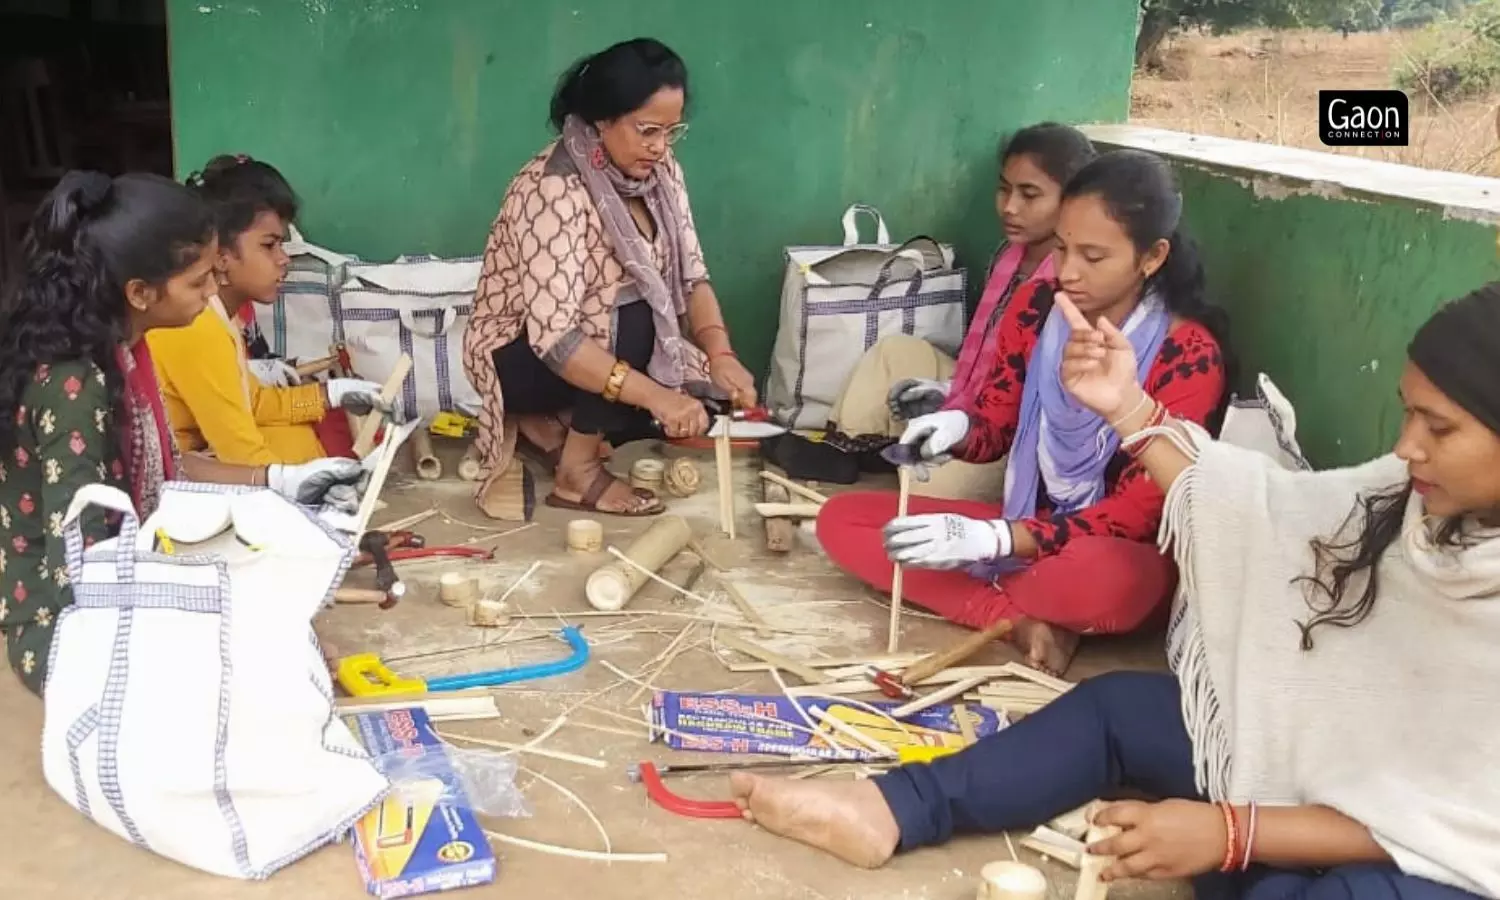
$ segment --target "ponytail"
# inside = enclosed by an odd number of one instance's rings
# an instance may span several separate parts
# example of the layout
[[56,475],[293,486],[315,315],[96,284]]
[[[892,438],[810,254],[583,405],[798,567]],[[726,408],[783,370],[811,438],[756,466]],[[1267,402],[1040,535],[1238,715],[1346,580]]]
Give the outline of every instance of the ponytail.
[[115,360],[115,349],[124,337],[125,311],[118,286],[112,281],[104,252],[93,232],[96,222],[113,201],[113,180],[101,173],[76,171],[68,172],[37,209],[22,244],[23,263],[18,280],[0,304],[0,420],[0,452],[10,452],[17,444],[17,414],[26,385],[39,365],[65,360],[88,360],[105,372],[117,393],[124,383]]
[[1170,251],[1166,262],[1151,279],[1150,286],[1159,287],[1167,309],[1179,317],[1197,322],[1210,333],[1218,344],[1226,375],[1226,385],[1231,392],[1237,382],[1238,366],[1230,341],[1230,322],[1226,311],[1208,301],[1206,290],[1206,276],[1199,249],[1195,240],[1178,227],[1169,237]]

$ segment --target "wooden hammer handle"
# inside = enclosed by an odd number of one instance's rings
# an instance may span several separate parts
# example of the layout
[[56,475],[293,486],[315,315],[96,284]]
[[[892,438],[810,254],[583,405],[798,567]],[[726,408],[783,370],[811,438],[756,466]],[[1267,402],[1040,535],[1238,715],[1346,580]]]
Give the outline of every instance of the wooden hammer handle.
[[902,682],[910,687],[917,685],[928,678],[969,658],[993,641],[1006,637],[1012,631],[1013,623],[1009,620],[1002,619],[983,630],[976,632],[945,650],[924,657],[904,670],[901,677]]
[[388,600],[388,595],[385,591],[357,588],[341,588],[334,592],[334,602],[340,604],[359,603],[382,604]]

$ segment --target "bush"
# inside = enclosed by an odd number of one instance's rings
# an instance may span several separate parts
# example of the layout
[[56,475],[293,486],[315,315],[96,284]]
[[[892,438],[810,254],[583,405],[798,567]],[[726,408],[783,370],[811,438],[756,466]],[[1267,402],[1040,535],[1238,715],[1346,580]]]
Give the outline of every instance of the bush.
[[1394,72],[1396,84],[1403,89],[1434,97],[1444,102],[1487,94],[1500,85],[1500,0],[1479,0],[1457,20],[1439,21],[1413,33],[1406,43],[1406,52]]

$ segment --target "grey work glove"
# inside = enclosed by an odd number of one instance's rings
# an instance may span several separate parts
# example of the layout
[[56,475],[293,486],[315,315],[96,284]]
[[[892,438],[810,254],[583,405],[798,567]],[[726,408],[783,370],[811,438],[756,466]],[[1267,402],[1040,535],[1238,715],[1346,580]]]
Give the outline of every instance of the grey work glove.
[[951,387],[951,382],[917,378],[907,378],[896,382],[889,391],[887,400],[890,411],[898,419],[908,421],[939,411]]
[[1012,552],[1012,537],[1007,520],[980,520],[952,514],[928,514],[897,518],[888,523],[883,530],[883,542],[888,558],[899,565],[941,570],[965,568],[977,563],[991,562]]
[[329,505],[342,512],[353,513],[358,511],[362,493],[368,482],[369,474],[359,461],[345,458],[321,458],[299,465],[275,464],[267,467],[267,486],[280,495],[299,504],[309,506]]
[[277,359],[259,359],[248,361],[248,365],[257,380],[267,387],[286,387],[300,384],[302,380],[295,367],[283,360]]
[[961,410],[942,410],[915,419],[909,422],[898,443],[904,447],[916,448],[918,460],[941,465],[951,459],[951,451],[961,443],[968,434],[971,424],[967,413]]

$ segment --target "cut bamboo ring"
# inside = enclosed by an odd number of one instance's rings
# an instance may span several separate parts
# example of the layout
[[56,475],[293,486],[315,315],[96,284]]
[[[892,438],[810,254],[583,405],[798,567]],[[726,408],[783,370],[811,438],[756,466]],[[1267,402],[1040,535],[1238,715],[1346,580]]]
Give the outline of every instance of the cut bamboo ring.
[[439,596],[441,601],[448,606],[463,608],[473,605],[478,598],[478,586],[475,579],[456,572],[449,572],[442,575],[439,582]]
[[701,483],[701,475],[696,464],[690,459],[683,457],[675,459],[666,469],[664,477],[664,483],[667,491],[674,496],[683,498],[691,496],[697,492]]
[[457,469],[459,477],[467,481],[479,481],[482,473],[477,447],[470,445],[459,462]]
[[479,627],[498,627],[508,624],[511,618],[507,605],[499,600],[489,599],[480,599],[470,607],[470,624]]
[[1015,861],[1006,860],[988,863],[980,872],[981,884],[975,900],[1047,900],[1048,886],[1044,874],[1034,867]]
[[595,553],[602,551],[603,541],[603,529],[600,523],[591,519],[577,519],[569,522],[566,531],[566,541],[568,549],[578,552]]
[[637,461],[631,466],[629,479],[630,487],[658,492],[663,486],[665,467],[662,461],[652,458],[645,458]]

